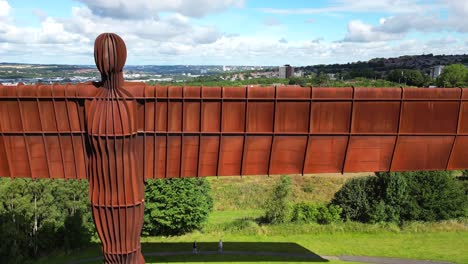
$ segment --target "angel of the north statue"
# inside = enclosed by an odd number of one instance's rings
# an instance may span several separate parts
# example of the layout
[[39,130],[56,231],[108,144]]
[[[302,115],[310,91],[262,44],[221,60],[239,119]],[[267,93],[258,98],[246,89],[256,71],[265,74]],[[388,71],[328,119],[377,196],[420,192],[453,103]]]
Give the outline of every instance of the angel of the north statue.
[[468,90],[460,88],[444,89],[402,88],[323,88],[288,86],[266,87],[168,87],[124,82],[123,69],[126,58],[125,42],[116,34],[106,33],[98,36],[95,42],[95,61],[102,78],[102,82],[71,85],[32,85],[0,86],[0,176],[13,177],[87,179],[94,221],[101,240],[105,263],[144,263],[140,245],[144,206],[144,180],[150,178],[196,177],[239,175],[306,174],[310,173],[468,169]]

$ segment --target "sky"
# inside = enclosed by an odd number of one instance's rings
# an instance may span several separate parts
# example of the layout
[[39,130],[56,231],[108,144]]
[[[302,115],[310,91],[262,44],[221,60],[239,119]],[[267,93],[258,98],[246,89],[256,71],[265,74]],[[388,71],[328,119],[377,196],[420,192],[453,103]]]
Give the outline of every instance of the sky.
[[299,66],[306,65],[344,63],[367,60],[378,57],[392,57],[422,54],[468,54],[468,0],[284,0],[280,1],[266,0],[41,0],[0,0],[0,62],[76,64],[94,64],[93,49],[94,40],[101,32],[115,32],[125,40],[128,51],[127,65],[281,65],[286,63]]

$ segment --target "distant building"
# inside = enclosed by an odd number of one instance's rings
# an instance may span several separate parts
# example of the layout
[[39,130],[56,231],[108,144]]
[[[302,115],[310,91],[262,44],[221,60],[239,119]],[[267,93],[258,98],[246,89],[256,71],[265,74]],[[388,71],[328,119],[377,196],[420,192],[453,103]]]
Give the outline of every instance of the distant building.
[[303,77],[304,73],[303,71],[294,71],[293,76],[296,77]]
[[280,66],[279,69],[279,78],[283,78],[286,79],[292,77],[294,74],[294,69],[291,65],[287,64],[283,66]]
[[337,80],[337,77],[335,73],[328,73],[327,75],[329,79],[330,80],[334,81]]
[[431,67],[430,73],[430,77],[434,79],[439,77],[443,71],[443,69],[446,67],[443,65],[436,65],[438,66]]

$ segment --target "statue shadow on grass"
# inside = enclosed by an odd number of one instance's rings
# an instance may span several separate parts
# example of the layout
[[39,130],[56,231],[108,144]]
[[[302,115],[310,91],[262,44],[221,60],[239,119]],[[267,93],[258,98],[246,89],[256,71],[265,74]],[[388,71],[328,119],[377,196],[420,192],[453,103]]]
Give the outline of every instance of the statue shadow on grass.
[[[142,243],[142,250],[145,257],[146,263],[160,263],[183,262],[260,262],[258,261],[285,263],[286,262],[328,262],[328,260],[307,249],[296,243],[270,242],[235,242],[223,241],[223,248],[222,252],[218,252],[218,242],[197,242],[197,249],[198,253],[193,253],[193,242],[150,242]],[[102,263],[102,257],[94,257],[96,258],[76,259],[67,263],[73,264],[84,263]]]

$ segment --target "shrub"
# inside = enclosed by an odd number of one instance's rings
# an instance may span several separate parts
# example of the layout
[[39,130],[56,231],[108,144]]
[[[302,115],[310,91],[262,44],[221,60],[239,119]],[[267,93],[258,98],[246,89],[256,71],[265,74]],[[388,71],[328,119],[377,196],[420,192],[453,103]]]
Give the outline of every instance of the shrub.
[[463,186],[449,171],[423,171],[421,172],[383,173],[376,173],[377,177],[368,177],[350,180],[334,196],[332,203],[343,207],[342,218],[362,222],[392,222],[401,223],[405,221],[437,221],[466,216],[468,202]]
[[432,172],[404,173],[407,177],[409,190],[409,198],[403,216],[404,220],[436,221],[445,220],[466,216],[466,212],[468,205],[467,195],[464,192],[463,186],[450,172],[440,171],[434,171]]
[[342,209],[342,217],[347,220],[351,220],[363,222],[369,222],[370,218],[369,212],[372,206],[372,201],[374,201],[376,197],[374,189],[376,188],[377,184],[375,177],[364,177],[362,178],[356,178],[352,179],[345,184],[334,196],[331,203],[340,206]]
[[268,223],[272,223],[275,224],[280,223],[284,223],[289,221],[289,215],[290,211],[289,200],[291,192],[291,178],[287,176],[282,176],[279,182],[275,187],[269,198],[267,200],[265,204],[266,213],[263,220]]
[[320,224],[328,224],[332,223],[337,222],[341,219],[340,218],[342,211],[341,207],[334,205],[331,204],[327,206],[323,205],[318,208],[319,213],[317,217],[317,222]]
[[338,206],[334,205],[325,206],[327,205],[315,205],[310,203],[300,202],[302,203],[295,204],[293,208],[291,221],[298,223],[312,223],[327,224],[339,221],[341,216],[342,209]]
[[294,205],[292,211],[292,216],[291,220],[292,222],[303,223],[316,223],[317,221],[317,217],[319,213],[316,206],[313,204],[302,202]]
[[200,178],[175,178],[177,179],[155,180],[149,180],[146,185],[145,194],[145,210],[143,232],[146,235],[175,235],[185,233],[200,228],[203,222],[207,220],[208,216],[212,209],[213,205],[210,186],[206,179]]

